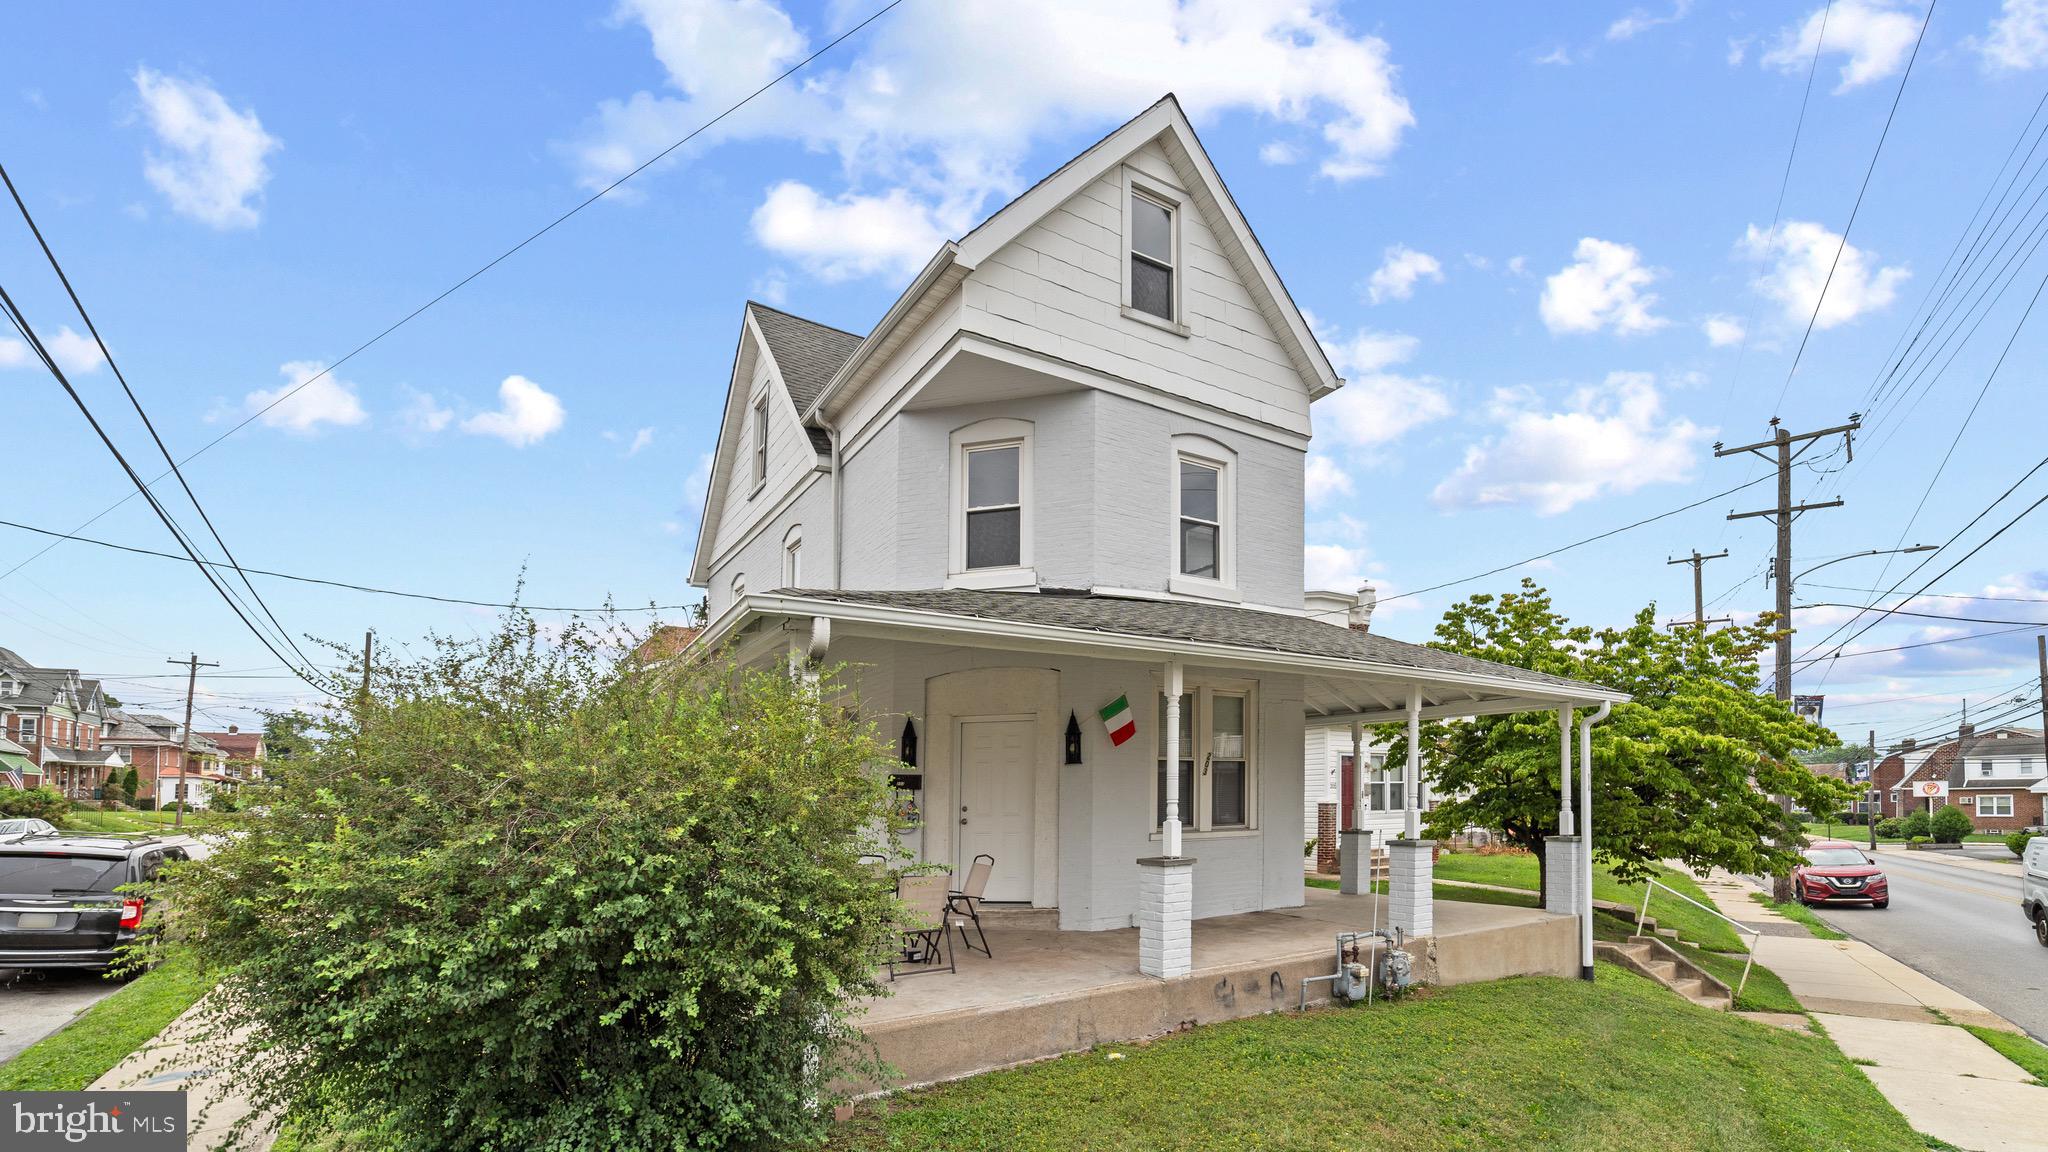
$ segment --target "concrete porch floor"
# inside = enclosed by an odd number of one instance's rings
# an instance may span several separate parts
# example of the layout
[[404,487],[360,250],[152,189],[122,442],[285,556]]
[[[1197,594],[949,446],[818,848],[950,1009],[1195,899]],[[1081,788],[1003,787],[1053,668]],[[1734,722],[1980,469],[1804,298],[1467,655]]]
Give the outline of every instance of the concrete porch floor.
[[[1139,974],[1137,929],[1081,933],[994,927],[987,932],[994,959],[961,949],[958,972],[908,976],[892,985],[893,995],[870,1002],[860,1025],[895,1072],[893,1086],[935,1082],[1105,1043],[1138,1039],[1197,1024],[1295,1008],[1302,977],[1328,974],[1333,968],[1334,934],[1373,927],[1376,901],[1379,927],[1386,927],[1386,899],[1307,889],[1305,906],[1200,920],[1193,924],[1193,972],[1165,981]],[[1577,975],[1577,918],[1510,906],[1441,901],[1434,904],[1435,934],[1405,944],[1419,981],[1449,986],[1521,974]],[[1328,1000],[1327,983],[1309,986],[1309,1003]]]

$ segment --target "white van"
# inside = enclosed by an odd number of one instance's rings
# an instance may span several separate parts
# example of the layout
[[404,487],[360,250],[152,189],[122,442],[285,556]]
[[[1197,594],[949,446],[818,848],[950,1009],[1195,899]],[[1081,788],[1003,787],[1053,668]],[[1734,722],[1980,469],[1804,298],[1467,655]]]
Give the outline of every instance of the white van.
[[2024,913],[2033,923],[2038,941],[2048,948],[2048,835],[2038,835],[2028,841],[2023,858],[2024,871],[2022,878],[2021,904]]

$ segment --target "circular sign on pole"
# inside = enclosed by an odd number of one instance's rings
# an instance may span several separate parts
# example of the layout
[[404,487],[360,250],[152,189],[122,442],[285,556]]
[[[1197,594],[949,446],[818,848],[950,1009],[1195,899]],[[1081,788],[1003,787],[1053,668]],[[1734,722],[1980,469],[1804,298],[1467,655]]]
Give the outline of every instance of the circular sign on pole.
[[1948,791],[1948,781],[1932,780],[1917,781],[1914,786],[1914,796],[1921,798],[1946,798]]

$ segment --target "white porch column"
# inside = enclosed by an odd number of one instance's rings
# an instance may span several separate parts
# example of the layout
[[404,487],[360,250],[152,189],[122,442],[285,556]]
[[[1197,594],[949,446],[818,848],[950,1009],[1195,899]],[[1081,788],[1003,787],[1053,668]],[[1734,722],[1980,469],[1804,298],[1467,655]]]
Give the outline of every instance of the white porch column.
[[1182,856],[1179,784],[1179,736],[1183,671],[1181,662],[1169,660],[1164,669],[1164,800],[1165,814],[1162,826],[1162,856],[1138,859],[1141,873],[1138,913],[1141,973],[1167,979],[1184,975],[1191,970],[1192,871],[1196,860]]
[[1579,809],[1582,828],[1579,847],[1581,962],[1581,978],[1588,981],[1594,980],[1592,821],[1592,794],[1590,781],[1592,765],[1592,726],[1606,718],[1610,711],[1610,705],[1603,703],[1598,710],[1580,717],[1579,746],[1580,764],[1579,781]]
[[1352,819],[1349,826],[1340,830],[1340,892],[1353,895],[1371,892],[1371,834],[1362,827],[1369,793],[1364,763],[1362,757],[1362,724],[1354,721],[1350,726],[1353,772],[1351,800]]
[[1180,661],[1167,661],[1164,670],[1164,740],[1163,757],[1165,762],[1164,797],[1164,817],[1162,829],[1162,856],[1177,859],[1181,854],[1181,828],[1178,765],[1180,760],[1179,735],[1183,686],[1183,670]]
[[1405,774],[1403,835],[1411,841],[1420,836],[1420,811],[1422,782],[1421,757],[1420,716],[1422,704],[1422,692],[1419,685],[1410,685],[1407,703],[1407,760]]
[[1572,792],[1571,740],[1573,717],[1573,709],[1568,705],[1561,705],[1557,711],[1560,739],[1560,789],[1561,805],[1559,814],[1558,833],[1562,836],[1573,836],[1575,832]]

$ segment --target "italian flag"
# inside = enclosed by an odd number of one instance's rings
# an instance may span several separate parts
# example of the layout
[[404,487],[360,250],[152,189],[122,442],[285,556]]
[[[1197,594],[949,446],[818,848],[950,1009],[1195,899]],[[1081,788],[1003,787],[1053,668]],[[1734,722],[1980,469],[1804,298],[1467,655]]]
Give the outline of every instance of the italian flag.
[[1136,722],[1125,696],[1120,696],[1101,709],[1099,713],[1113,746],[1120,746],[1135,734]]

